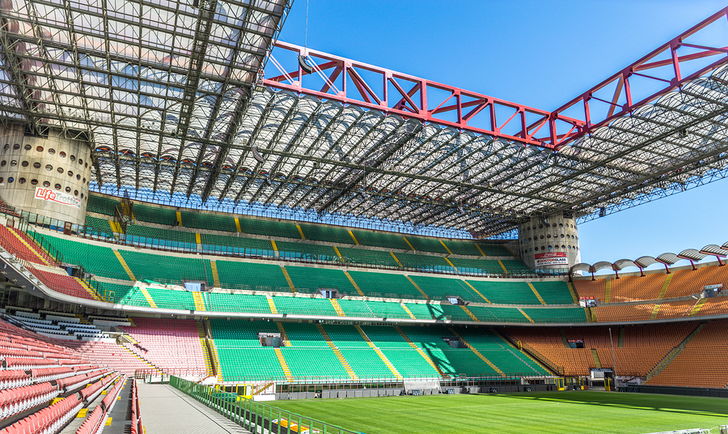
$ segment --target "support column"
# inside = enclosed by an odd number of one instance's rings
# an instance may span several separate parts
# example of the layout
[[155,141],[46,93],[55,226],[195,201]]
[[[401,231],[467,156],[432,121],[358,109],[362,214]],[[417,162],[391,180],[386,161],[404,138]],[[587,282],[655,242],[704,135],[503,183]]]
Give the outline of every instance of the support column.
[[527,222],[519,225],[519,248],[521,256],[525,263],[534,270],[547,273],[556,273],[567,272],[572,265],[580,262],[580,254],[577,225],[574,218],[567,215],[553,215],[545,217],[533,217]]
[[57,131],[50,130],[47,137],[25,136],[23,126],[12,126],[0,129],[0,198],[17,209],[64,221],[80,224],[84,223],[92,167],[90,146],[87,141],[80,139],[70,139],[63,136]]

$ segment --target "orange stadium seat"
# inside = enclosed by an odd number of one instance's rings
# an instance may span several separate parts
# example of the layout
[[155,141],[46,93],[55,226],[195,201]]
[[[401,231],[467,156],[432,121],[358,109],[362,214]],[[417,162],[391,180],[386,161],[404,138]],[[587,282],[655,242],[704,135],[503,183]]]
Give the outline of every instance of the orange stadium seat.
[[728,342],[725,338],[725,334],[728,327],[728,321],[723,320],[705,324],[701,330],[689,341],[683,350],[663,371],[648,381],[648,384],[660,385],[723,388],[728,387],[728,370],[725,365],[728,355]]

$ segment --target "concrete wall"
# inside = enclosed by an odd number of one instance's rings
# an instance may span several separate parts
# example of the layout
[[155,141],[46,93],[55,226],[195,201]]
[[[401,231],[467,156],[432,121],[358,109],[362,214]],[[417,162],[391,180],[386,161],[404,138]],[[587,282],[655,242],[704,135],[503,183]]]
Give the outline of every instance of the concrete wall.
[[[580,262],[580,253],[577,224],[573,218],[559,215],[544,217],[533,217],[527,222],[519,225],[519,248],[521,256],[526,264],[531,268],[542,271],[568,271],[571,266]],[[559,264],[547,265],[544,263],[550,259],[554,262],[559,262],[558,255],[565,254],[565,263]]]
[[18,126],[0,129],[0,198],[18,209],[61,220],[76,223],[83,223],[85,215],[92,164],[90,146],[86,141],[73,140],[60,136],[56,131],[50,131],[48,137],[33,137],[24,135],[24,127]]

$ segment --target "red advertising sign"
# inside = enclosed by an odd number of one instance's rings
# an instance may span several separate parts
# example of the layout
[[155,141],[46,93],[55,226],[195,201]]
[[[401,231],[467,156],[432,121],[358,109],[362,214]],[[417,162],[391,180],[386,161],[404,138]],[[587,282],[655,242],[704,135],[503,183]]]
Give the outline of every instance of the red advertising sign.
[[535,266],[567,265],[568,265],[568,258],[566,252],[546,252],[534,254]]
[[80,208],[81,204],[80,200],[74,196],[60,191],[56,191],[49,188],[40,187],[36,187],[35,194],[35,199],[47,201],[71,207]]

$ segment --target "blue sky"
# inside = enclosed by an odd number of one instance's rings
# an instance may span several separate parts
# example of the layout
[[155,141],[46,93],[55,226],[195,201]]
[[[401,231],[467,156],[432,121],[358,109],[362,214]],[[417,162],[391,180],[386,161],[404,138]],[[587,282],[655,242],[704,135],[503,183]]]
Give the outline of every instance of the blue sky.
[[[309,0],[308,46],[312,48],[547,110],[556,108],[653,49],[725,6],[725,2],[704,0],[558,1],[334,0]],[[725,218],[728,213],[726,180],[583,224],[580,228],[582,259],[586,262],[638,257],[728,241]],[[306,0],[296,0],[279,39],[304,45]]]

